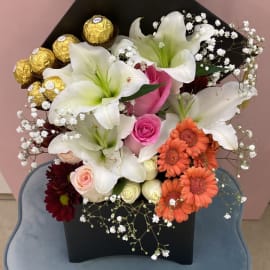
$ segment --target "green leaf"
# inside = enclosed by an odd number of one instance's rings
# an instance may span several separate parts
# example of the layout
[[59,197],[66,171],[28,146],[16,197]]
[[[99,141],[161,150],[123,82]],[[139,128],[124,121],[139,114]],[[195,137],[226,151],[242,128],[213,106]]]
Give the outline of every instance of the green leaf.
[[[221,72],[225,70],[223,67],[219,67],[211,64],[206,64],[201,62],[197,62],[196,71],[196,76],[207,76],[212,74],[216,72]],[[206,65],[209,69],[207,70],[205,70]],[[201,67],[201,64],[203,64],[203,67]]]
[[121,102],[125,102],[131,100],[133,100],[139,97],[149,93],[155,90],[161,86],[163,85],[161,84],[144,84],[136,93],[130,96],[126,97],[122,97],[120,100]]
[[112,194],[119,195],[122,191],[125,185],[126,185],[127,179],[123,178],[121,178],[117,181],[119,182],[114,186]]

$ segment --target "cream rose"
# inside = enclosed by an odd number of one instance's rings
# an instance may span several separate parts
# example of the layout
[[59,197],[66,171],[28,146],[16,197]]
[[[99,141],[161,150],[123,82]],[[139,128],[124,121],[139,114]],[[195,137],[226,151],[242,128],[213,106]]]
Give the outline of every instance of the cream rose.
[[130,204],[134,203],[139,196],[140,196],[141,192],[141,188],[139,183],[132,182],[128,181],[130,182],[127,182],[122,191],[120,194],[121,197],[123,201],[129,204]]
[[153,158],[143,162],[146,172],[146,179],[144,180],[151,180],[155,179],[156,175],[157,177],[158,172],[156,160],[156,158]]
[[83,165],[83,166],[78,167],[75,171],[70,174],[70,180],[73,186],[79,194],[80,194],[85,198],[86,198],[91,202],[99,202],[104,201],[105,195],[98,193],[95,188],[94,184],[93,173],[91,167],[87,165]]
[[149,201],[153,202],[155,204],[158,202],[161,196],[161,183],[159,180],[155,179],[154,180],[150,180],[143,183],[142,188],[142,193],[145,198]]

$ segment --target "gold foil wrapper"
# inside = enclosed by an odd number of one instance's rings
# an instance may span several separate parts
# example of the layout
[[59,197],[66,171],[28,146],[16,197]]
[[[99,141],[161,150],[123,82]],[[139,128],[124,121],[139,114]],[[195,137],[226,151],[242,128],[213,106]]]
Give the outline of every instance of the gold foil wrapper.
[[53,101],[56,96],[65,88],[65,84],[62,80],[62,79],[56,76],[52,76],[54,77],[50,77],[46,78],[42,84],[42,87],[45,89],[44,94],[50,101]]
[[36,107],[41,107],[42,103],[47,100],[46,99],[45,96],[41,93],[40,88],[41,90],[41,83],[38,81],[37,81],[33,83],[28,87],[28,92],[29,102],[31,103],[35,103],[36,105]]
[[86,40],[91,44],[96,45],[108,42],[113,36],[114,28],[114,27],[111,21],[105,17],[101,15],[96,15],[86,21],[83,27],[83,35]]
[[33,76],[31,67],[30,63],[28,59],[22,59],[18,61],[17,62],[13,71],[14,76],[17,82],[22,85],[26,85],[31,83],[33,79]]
[[44,70],[49,67],[53,67],[54,64],[56,59],[55,58],[54,53],[50,50],[46,48],[41,47],[33,50],[32,54],[30,55],[29,59],[33,72],[37,74],[41,75]]
[[71,34],[66,34],[57,38],[57,40],[53,43],[52,48],[55,55],[57,59],[59,59],[61,62],[66,63],[70,62],[69,45],[73,43],[79,43],[80,41],[78,38]]

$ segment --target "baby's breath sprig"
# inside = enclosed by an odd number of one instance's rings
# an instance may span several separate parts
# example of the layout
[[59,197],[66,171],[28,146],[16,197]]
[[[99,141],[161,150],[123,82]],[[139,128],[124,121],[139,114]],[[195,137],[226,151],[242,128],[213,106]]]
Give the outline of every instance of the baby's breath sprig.
[[[129,242],[130,247],[132,252],[138,250],[145,255],[150,255],[153,260],[157,259],[161,255],[165,257],[169,256],[168,244],[160,243],[159,236],[163,228],[174,227],[172,224],[159,219],[155,214],[153,217],[153,212],[154,204],[142,200],[132,204],[128,204],[121,200],[120,196],[112,195],[105,202],[99,203],[90,203],[86,202],[83,204],[82,215],[80,219],[82,222],[89,223],[91,228],[98,226],[104,229],[107,234],[115,234],[117,238]],[[151,244],[153,250],[146,249],[146,241]]]

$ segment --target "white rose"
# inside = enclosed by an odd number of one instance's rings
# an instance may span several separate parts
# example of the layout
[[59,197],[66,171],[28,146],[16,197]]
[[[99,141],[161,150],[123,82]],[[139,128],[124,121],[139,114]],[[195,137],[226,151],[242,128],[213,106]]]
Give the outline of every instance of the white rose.
[[161,196],[162,191],[161,190],[161,183],[159,180],[155,179],[154,180],[150,180],[143,183],[142,188],[142,193],[145,198],[149,201],[153,202],[155,204],[158,202]]
[[128,181],[130,182],[127,182],[122,191],[120,194],[121,197],[123,201],[129,204],[130,204],[134,203],[139,196],[140,196],[141,192],[141,188],[139,183],[132,182]]
[[144,180],[151,180],[155,179],[156,175],[157,177],[158,172],[156,158],[153,158],[148,160],[143,163],[146,171],[146,179]]

